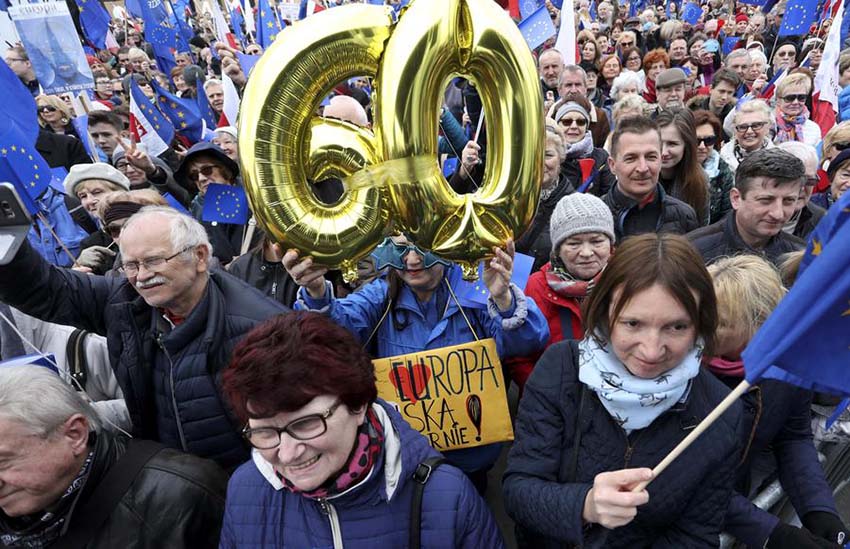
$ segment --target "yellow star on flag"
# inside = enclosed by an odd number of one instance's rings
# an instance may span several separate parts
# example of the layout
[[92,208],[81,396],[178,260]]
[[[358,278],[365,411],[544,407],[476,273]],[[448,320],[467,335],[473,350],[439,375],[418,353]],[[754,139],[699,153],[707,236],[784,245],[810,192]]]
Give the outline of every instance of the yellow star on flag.
[[811,255],[814,256],[819,256],[822,252],[822,244],[817,238],[813,238],[812,241],[812,250]]

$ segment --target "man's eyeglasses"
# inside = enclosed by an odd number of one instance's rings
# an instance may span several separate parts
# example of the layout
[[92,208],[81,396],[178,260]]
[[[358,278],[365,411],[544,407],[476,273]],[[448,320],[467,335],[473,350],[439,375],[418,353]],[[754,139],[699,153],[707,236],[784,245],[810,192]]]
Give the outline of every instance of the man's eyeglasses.
[[754,131],[760,131],[768,123],[764,122],[754,122],[749,124],[740,124],[735,126],[736,131],[740,133],[745,133],[751,129]]
[[193,169],[188,172],[188,177],[190,181],[198,181],[200,173],[206,177],[210,177],[214,170],[218,167],[215,165],[204,165],[197,168],[198,169]]
[[698,145],[701,144],[708,148],[713,147],[716,143],[717,137],[713,135],[709,136],[697,137],[697,141]]
[[339,401],[322,413],[308,415],[292,421],[282,428],[268,427],[251,428],[247,426],[242,430],[243,437],[254,447],[261,450],[273,449],[279,446],[281,441],[281,434],[285,432],[294,439],[304,441],[317,438],[327,432],[327,420],[343,402]]
[[128,276],[135,276],[139,271],[142,266],[147,270],[151,272],[156,272],[164,266],[167,262],[188,251],[194,248],[196,246],[189,246],[168,257],[154,257],[138,261],[131,261],[123,263],[119,268],[119,271]]
[[799,102],[804,104],[808,96],[807,94],[790,94],[782,97],[782,100],[787,103]]

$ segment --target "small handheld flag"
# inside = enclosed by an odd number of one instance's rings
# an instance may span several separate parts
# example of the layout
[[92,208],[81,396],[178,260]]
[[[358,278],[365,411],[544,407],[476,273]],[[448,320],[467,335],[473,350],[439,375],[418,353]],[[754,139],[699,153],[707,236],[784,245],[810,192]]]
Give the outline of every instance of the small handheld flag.
[[518,27],[523,36],[528,44],[529,48],[533,50],[540,46],[548,39],[556,34],[556,30],[549,14],[548,10],[545,5],[536,10],[534,13],[519,23]]
[[250,216],[250,212],[245,191],[242,187],[222,184],[209,184],[204,200],[204,206],[202,214],[202,220],[208,222],[215,222],[241,225],[247,223]]

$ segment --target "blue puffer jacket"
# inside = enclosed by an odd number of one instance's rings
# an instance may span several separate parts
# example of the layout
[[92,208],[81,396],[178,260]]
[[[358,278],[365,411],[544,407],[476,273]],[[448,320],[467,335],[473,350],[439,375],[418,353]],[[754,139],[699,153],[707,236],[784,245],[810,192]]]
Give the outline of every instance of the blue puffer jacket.
[[[395,306],[396,313],[391,313],[381,322],[385,310],[388,285],[384,279],[377,279],[343,299],[331,299],[329,289],[324,300],[313,300],[302,288],[294,308],[328,311],[334,320],[354,333],[362,343],[366,343],[376,326],[382,322],[370,343],[375,357],[387,357],[463,344],[475,339],[456,302],[451,296],[445,283],[440,286],[428,303],[421,304],[409,287],[403,284]],[[480,338],[495,338],[499,357],[503,359],[540,352],[548,341],[549,333],[547,321],[533,300],[525,297],[521,290],[514,287],[515,304],[511,311],[493,314],[484,309],[464,306],[464,312]],[[496,460],[501,450],[500,443],[480,447],[446,452],[446,458],[454,465],[467,472],[489,469]],[[459,288],[462,275],[458,266],[448,268],[444,279],[454,288]],[[525,314],[524,320],[515,327],[508,329],[504,327]]]
[[506,509],[521,528],[530,547],[546,549],[569,543],[590,547],[623,548],[644,547],[680,549],[718,546],[725,513],[733,488],[733,475],[740,458],[739,432],[741,421],[741,405],[737,402],[648,486],[649,502],[639,508],[635,519],[625,526],[610,531],[599,526],[585,527],[582,520],[583,504],[597,474],[626,468],[655,467],[722,399],[729,390],[705,370],[693,379],[687,398],[654,420],[649,427],[628,434],[612,418],[593,391],[585,388],[585,404],[579,419],[581,438],[574,483],[569,481],[577,412],[579,408],[578,349],[575,341],[563,341],[549,347],[535,367],[525,388],[516,423],[516,440],[509,456],[503,484]]
[[[749,448],[745,460],[738,469],[736,492],[729,504],[726,516],[725,530],[750,547],[762,547],[779,521],[778,517],[760,509],[745,497],[751,490],[750,476],[752,465],[770,454],[774,456],[782,486],[788,495],[799,517],[814,511],[828,512],[838,517],[832,491],[827,482],[814,445],[811,427],[811,392],[773,379],[760,382],[743,396],[744,411],[742,432],[747,438],[741,441],[741,448]],[[720,378],[729,386],[738,385],[740,378]]]
[[215,461],[225,469],[231,469],[249,457],[249,449],[239,435],[239,425],[226,407],[218,390],[219,376],[229,362],[232,349],[239,338],[259,322],[289,310],[226,272],[212,270],[203,300],[182,323],[172,330],[162,325],[161,315],[144,301],[123,276],[112,278],[85,274],[50,266],[25,242],[10,265],[0,266],[0,300],[28,314],[46,321],[73,326],[106,336],[110,361],[122,390],[133,425],[133,435],[141,438],[159,440],[168,445]]
[[[45,192],[36,202],[40,209],[45,215],[52,229],[74,256],[78,256],[80,251],[80,242],[87,236],[87,232],[77,225],[67,207],[65,201],[65,196],[52,188],[48,188]],[[53,235],[48,227],[38,218],[34,218],[34,225],[39,229],[31,228],[28,234],[29,243],[50,263],[61,266],[71,266],[73,262]]]
[[[380,400],[373,407],[385,429],[385,449],[368,478],[354,488],[335,497],[320,501],[312,500],[282,488],[271,466],[255,452],[252,460],[238,468],[229,482],[220,549],[248,548],[253,549],[327,549],[386,548],[401,549],[407,547],[413,486],[412,475],[418,464],[436,454],[424,437],[412,430],[393,408]],[[423,549],[443,549],[456,548],[483,549],[504,547],[501,536],[493,518],[485,503],[462,473],[448,464],[443,464],[433,472],[425,487],[422,506],[421,539]]]

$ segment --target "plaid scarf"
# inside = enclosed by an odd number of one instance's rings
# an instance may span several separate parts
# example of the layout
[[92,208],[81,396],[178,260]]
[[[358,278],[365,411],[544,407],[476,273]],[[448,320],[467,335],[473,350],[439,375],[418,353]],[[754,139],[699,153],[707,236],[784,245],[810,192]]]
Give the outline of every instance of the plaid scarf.
[[552,291],[564,298],[582,300],[588,295],[598,281],[604,268],[591,279],[587,281],[577,279],[570,274],[560,258],[557,254],[553,253],[550,259],[550,269],[545,274],[547,284]]

